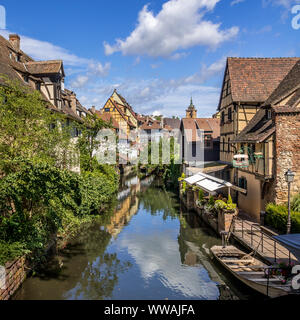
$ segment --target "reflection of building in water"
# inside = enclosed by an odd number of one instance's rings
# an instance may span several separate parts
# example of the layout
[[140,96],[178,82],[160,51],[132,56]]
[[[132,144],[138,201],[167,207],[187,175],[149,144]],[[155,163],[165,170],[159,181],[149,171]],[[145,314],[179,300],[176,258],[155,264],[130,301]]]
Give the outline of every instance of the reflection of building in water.
[[106,227],[106,229],[115,239],[122,230],[130,221],[133,216],[137,213],[139,206],[139,200],[137,196],[140,191],[145,187],[149,186],[153,180],[153,176],[140,181],[138,177],[133,177],[122,182],[123,187],[120,191],[118,197],[119,204],[115,211],[115,212],[111,219],[110,223]]

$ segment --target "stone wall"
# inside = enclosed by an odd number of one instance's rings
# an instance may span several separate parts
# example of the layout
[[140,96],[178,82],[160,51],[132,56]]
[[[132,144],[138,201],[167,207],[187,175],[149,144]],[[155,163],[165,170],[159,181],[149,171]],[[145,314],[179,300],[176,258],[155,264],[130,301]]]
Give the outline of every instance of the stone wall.
[[16,291],[24,281],[26,277],[26,273],[25,268],[26,259],[27,258],[23,257],[12,262],[8,263],[2,268],[0,269],[1,273],[0,276],[3,281],[0,280],[0,300],[9,300]]
[[300,192],[300,113],[277,113],[275,116],[276,133],[275,142],[275,178],[274,188],[275,194],[275,201],[277,204],[286,203],[288,198],[288,186],[284,175],[287,170],[290,169],[296,174],[295,179],[291,186],[291,194],[294,195]]

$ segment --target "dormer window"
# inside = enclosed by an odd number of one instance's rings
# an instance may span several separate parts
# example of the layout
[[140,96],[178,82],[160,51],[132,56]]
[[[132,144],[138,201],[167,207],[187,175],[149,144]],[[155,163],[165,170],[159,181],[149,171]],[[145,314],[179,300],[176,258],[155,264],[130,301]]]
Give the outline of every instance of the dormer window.
[[19,54],[18,53],[15,57],[16,62],[20,62],[21,58]]

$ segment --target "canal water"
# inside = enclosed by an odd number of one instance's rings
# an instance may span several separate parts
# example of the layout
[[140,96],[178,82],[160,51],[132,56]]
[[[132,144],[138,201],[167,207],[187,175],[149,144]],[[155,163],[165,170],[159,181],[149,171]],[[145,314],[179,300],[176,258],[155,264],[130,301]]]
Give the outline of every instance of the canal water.
[[179,299],[196,300],[202,300],[255,299],[256,295],[244,288],[221,269],[211,258],[209,254],[209,248],[214,245],[220,245],[220,241],[212,230],[208,227],[194,214],[185,212],[180,205],[176,194],[164,190],[158,181],[151,177],[141,180],[136,177],[132,177],[123,181],[114,210],[107,213],[106,221],[96,221],[93,225],[86,228],[60,253],[51,259],[47,265],[33,276],[27,279],[13,298],[17,300],[107,300],[112,299],[125,300],[175,300]]

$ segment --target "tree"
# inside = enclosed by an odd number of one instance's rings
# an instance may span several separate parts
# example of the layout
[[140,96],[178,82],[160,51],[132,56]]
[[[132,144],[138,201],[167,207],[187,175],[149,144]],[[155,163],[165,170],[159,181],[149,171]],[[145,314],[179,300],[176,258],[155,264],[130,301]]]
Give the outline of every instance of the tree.
[[18,81],[12,81],[2,75],[1,78],[5,84],[0,86],[0,172],[7,174],[17,170],[17,160],[21,158],[31,160],[37,159],[42,160],[57,166],[61,166],[59,154],[70,145],[71,134],[62,124],[65,120],[61,114],[49,108],[39,92],[23,85]]
[[103,141],[99,141],[98,136],[101,130],[106,129],[113,128],[112,122],[109,123],[104,121],[96,115],[93,115],[87,115],[84,122],[81,126],[81,135],[78,140],[78,147],[80,151],[81,167],[82,170],[92,172],[98,165],[96,158],[93,155],[94,151],[97,150]]

